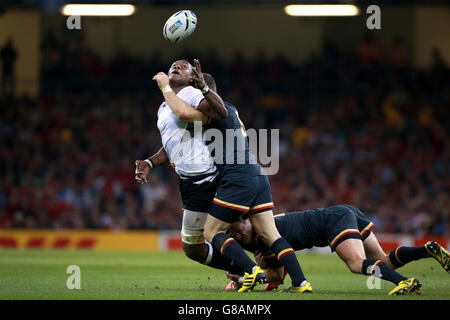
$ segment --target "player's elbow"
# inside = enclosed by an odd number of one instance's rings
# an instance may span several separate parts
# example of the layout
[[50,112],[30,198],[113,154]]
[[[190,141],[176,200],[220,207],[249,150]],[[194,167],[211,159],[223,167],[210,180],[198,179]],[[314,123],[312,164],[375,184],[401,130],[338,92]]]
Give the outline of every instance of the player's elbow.
[[222,120],[223,119],[227,118],[228,116],[228,110],[224,107],[223,107],[218,114],[218,118]]
[[219,102],[220,106],[219,108],[216,108],[216,113],[219,119],[224,119],[228,117],[228,110],[225,106],[222,100]]
[[222,100],[221,99],[217,101],[215,101],[212,105],[210,102],[209,108],[212,112],[213,117],[220,120],[227,118],[228,114],[228,110],[225,106]]
[[196,120],[197,120],[191,113],[182,111],[183,112],[179,112],[175,115],[181,120],[187,122],[192,122]]

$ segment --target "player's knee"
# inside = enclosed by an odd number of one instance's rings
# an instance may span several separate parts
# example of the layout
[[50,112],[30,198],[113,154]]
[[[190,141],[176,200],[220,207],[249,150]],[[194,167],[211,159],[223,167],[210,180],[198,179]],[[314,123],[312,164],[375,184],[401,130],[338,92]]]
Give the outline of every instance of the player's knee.
[[278,239],[280,238],[280,235],[276,233],[274,233],[260,232],[259,235],[262,241],[269,247]]
[[273,216],[271,210],[269,214],[265,212],[256,214],[250,217],[254,228],[256,232],[265,244],[270,247],[273,243],[273,242],[281,237],[277,229],[273,220]]
[[206,240],[211,243],[213,242],[213,238],[219,233],[226,233],[228,229],[230,224],[220,221],[217,223],[206,221],[203,233]]
[[191,259],[198,262],[202,263],[205,259],[207,254],[207,246],[205,243],[201,244],[188,244],[183,242],[182,245],[184,251],[186,256]]
[[347,265],[351,272],[360,274],[362,271],[362,266],[364,259],[360,258],[356,258],[346,261]]
[[204,232],[204,236],[207,241],[211,243],[212,243],[212,241],[217,232],[218,231],[212,228],[210,230],[209,228],[207,229],[205,228]]
[[183,226],[181,231],[182,241],[182,247],[187,257],[195,261],[199,261],[200,262],[204,261],[207,254],[207,245],[205,242],[205,238],[202,229],[194,228],[190,228],[186,226]]

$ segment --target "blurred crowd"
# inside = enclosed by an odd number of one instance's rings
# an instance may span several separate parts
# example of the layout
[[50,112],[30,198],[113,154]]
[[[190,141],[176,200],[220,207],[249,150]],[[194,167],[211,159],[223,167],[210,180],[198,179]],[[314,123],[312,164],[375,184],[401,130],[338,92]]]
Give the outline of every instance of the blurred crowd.
[[[216,78],[219,94],[238,107],[240,116],[247,128],[280,128],[280,171],[270,178],[276,212],[295,211],[341,203],[353,204],[358,207],[375,223],[377,232],[416,234],[448,234],[450,227],[450,122],[450,71],[436,50],[433,54],[433,66],[428,70],[412,69],[407,45],[400,38],[394,39],[390,47],[382,47],[376,38],[368,34],[356,44],[353,52],[340,52],[332,43],[324,42],[322,51],[303,62],[293,62],[280,55],[270,57],[261,51],[252,59],[238,52],[228,61],[221,60],[213,49],[205,55],[186,51],[182,58],[200,58],[203,71],[211,73]],[[182,216],[178,179],[170,165],[152,170],[148,185],[137,185],[134,180],[134,160],[149,157],[161,147],[161,140],[156,125],[156,112],[163,98],[151,77],[159,71],[167,71],[169,64],[161,62],[158,52],[145,60],[129,56],[124,50],[107,63],[84,47],[82,39],[63,44],[49,35],[42,44],[41,94],[39,98],[17,97],[2,100],[0,110],[0,228],[98,228],[115,230],[126,229],[180,229]]]

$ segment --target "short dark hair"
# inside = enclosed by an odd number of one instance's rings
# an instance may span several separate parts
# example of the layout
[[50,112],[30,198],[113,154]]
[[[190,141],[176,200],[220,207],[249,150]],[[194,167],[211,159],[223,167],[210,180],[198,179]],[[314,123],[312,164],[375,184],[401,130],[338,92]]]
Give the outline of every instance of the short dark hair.
[[203,72],[202,74],[203,74],[205,82],[209,88],[215,92],[217,92],[217,88],[216,83],[214,78],[211,74]]
[[172,66],[175,62],[179,61],[183,63],[185,63],[191,66],[193,65],[186,59],[177,59],[178,60],[175,60],[172,62]]

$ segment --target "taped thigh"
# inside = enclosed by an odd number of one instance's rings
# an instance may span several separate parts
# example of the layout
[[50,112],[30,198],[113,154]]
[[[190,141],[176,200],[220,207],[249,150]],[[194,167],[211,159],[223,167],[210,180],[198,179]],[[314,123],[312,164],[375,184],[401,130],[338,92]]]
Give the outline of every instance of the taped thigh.
[[199,244],[204,243],[205,239],[204,238],[204,226],[208,213],[204,212],[197,212],[185,209],[184,208],[182,227],[181,234],[183,242],[187,244]]

